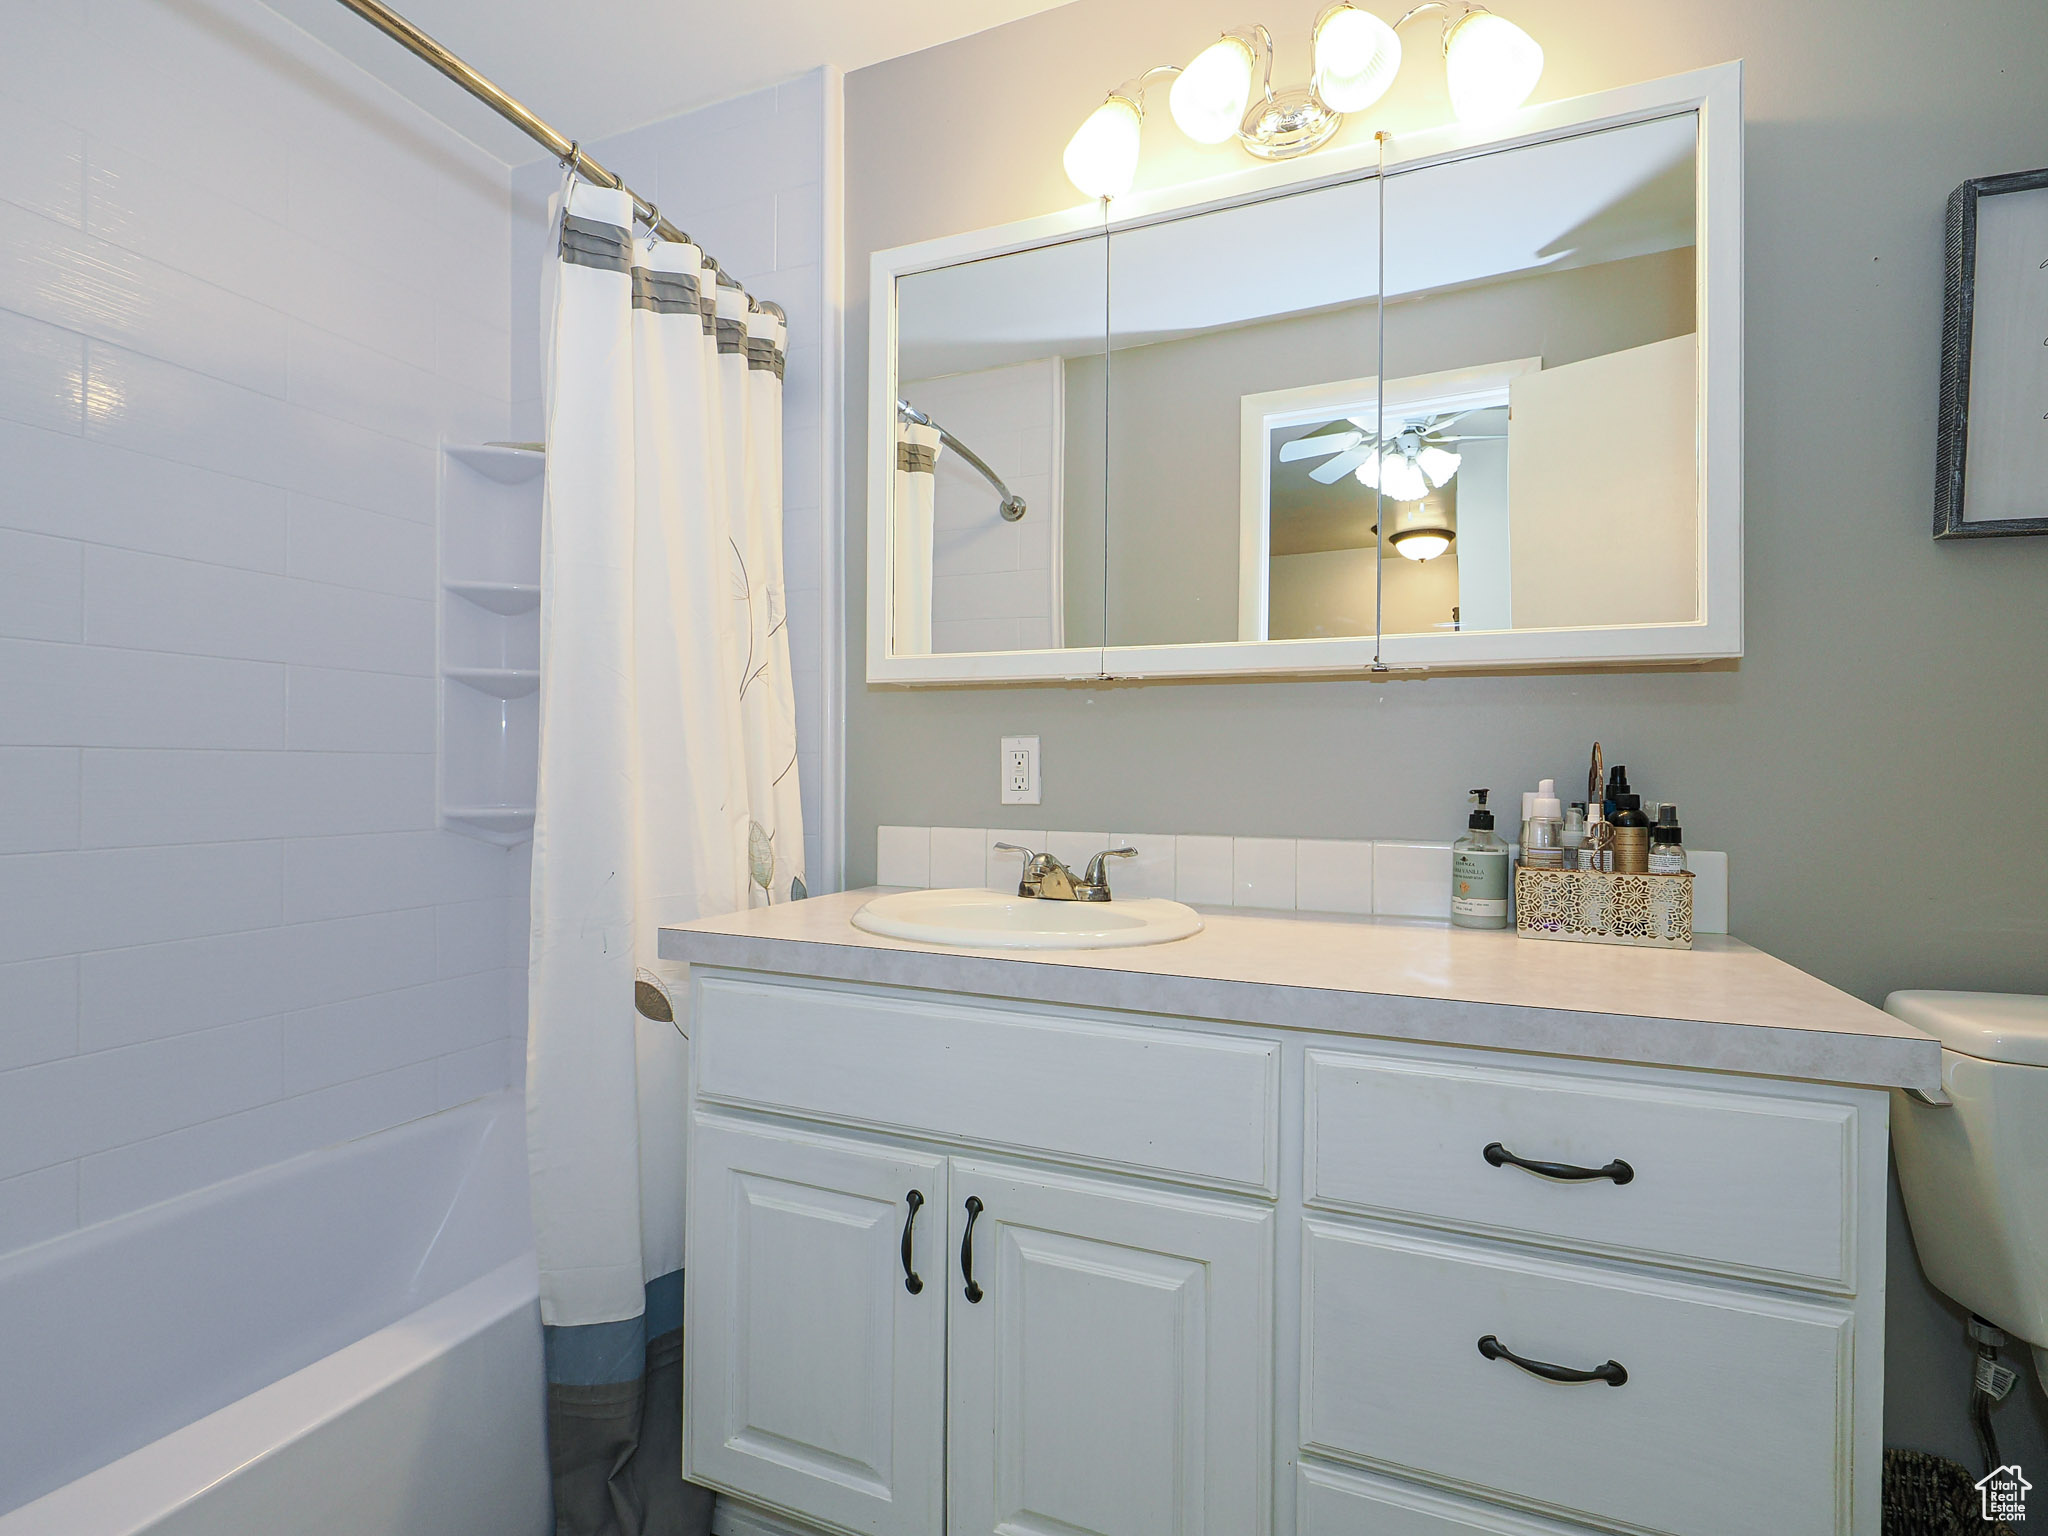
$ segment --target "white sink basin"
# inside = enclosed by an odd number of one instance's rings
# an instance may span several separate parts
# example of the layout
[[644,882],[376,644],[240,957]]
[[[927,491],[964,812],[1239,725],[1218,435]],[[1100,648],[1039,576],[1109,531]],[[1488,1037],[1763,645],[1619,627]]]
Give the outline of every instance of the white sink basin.
[[1092,949],[1149,945],[1179,940],[1202,930],[1203,920],[1191,907],[1165,899],[1114,900],[1107,903],[1038,899],[982,889],[908,890],[878,897],[859,908],[850,919],[856,927],[882,936],[932,944],[977,948],[1054,949]]

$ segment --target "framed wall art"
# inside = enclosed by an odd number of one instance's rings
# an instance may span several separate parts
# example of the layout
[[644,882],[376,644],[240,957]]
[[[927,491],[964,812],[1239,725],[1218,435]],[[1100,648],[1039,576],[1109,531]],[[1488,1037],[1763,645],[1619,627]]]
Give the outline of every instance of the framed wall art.
[[1946,283],[1937,446],[1937,481],[1933,533],[1937,539],[2048,533],[2048,168],[2032,171],[1973,179],[1956,188],[1949,199],[1946,232]]

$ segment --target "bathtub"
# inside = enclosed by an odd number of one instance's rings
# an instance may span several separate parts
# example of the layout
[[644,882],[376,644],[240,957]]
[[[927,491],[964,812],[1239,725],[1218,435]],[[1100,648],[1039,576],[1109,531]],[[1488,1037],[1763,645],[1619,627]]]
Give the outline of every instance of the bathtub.
[[0,1258],[0,1512],[0,1536],[543,1536],[550,1526],[541,1342],[520,1098],[508,1093],[288,1162]]

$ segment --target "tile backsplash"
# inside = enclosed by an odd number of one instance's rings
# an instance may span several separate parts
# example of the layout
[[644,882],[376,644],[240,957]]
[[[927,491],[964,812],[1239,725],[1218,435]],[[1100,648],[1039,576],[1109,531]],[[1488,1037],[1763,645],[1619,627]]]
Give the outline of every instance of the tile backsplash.
[[[1078,871],[1098,849],[1128,846],[1139,850],[1136,857],[1111,863],[1110,883],[1125,898],[1168,897],[1199,906],[1442,919],[1450,908],[1450,843],[1406,840],[1360,841],[1036,830],[882,826],[878,830],[877,880],[880,885],[938,889],[968,887],[1012,890],[1017,882],[1021,856],[997,848],[998,843],[1020,844],[1053,854]],[[1726,853],[1687,850],[1694,883],[1694,931],[1715,934],[1727,932],[1728,863]]]

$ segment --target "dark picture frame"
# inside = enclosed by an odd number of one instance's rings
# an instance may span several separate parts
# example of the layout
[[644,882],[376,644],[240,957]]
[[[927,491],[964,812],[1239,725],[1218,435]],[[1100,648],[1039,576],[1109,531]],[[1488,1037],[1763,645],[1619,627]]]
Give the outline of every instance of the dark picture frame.
[[[2027,325],[2048,347],[2048,321],[2037,315],[1980,313],[1978,289],[1978,243],[1980,203],[1987,198],[2048,188],[2048,168],[1972,179],[1958,186],[1948,199],[1945,248],[1946,270],[1937,443],[1937,477],[1933,525],[1935,539],[2048,534],[2048,476],[2041,477],[2037,515],[1965,520],[1965,493],[1970,441],[1972,358],[1976,326],[1981,318],[1993,324]],[[2044,296],[2048,294],[2048,248],[2042,249],[2040,266]],[[2048,399],[2040,404],[2044,442],[2048,442]],[[1989,402],[1979,400],[1980,413]]]

